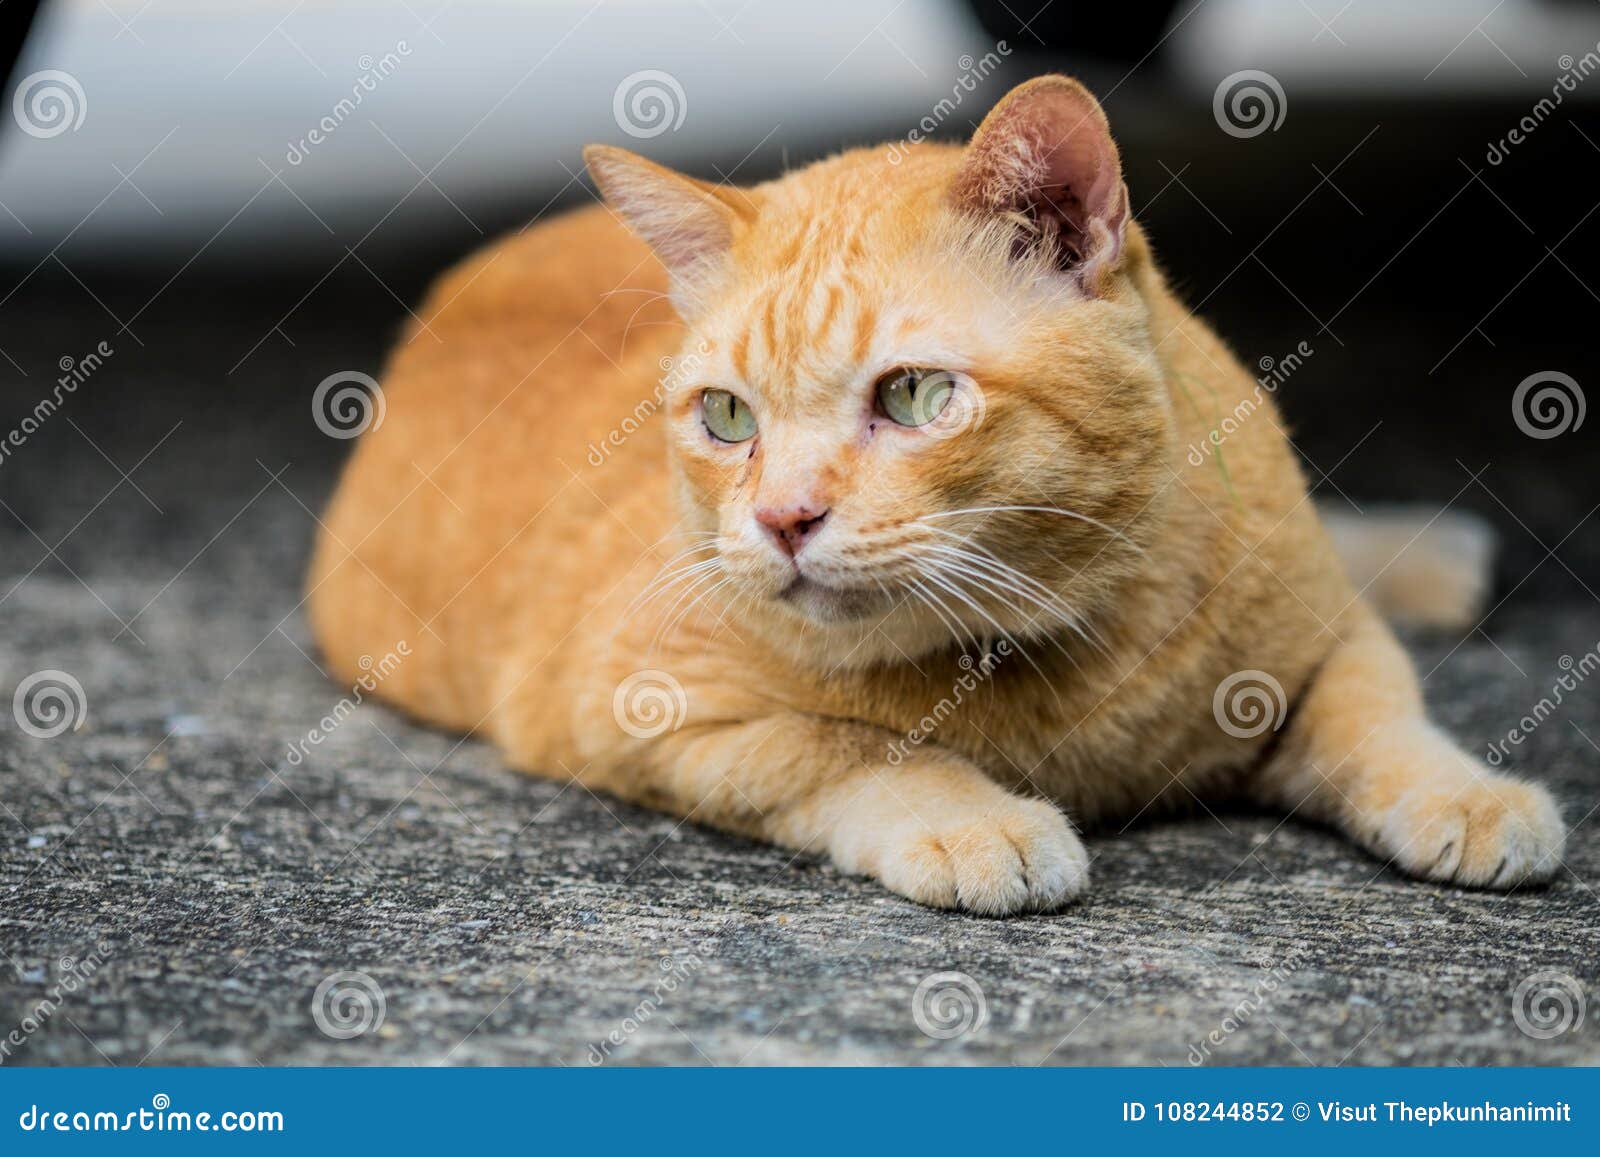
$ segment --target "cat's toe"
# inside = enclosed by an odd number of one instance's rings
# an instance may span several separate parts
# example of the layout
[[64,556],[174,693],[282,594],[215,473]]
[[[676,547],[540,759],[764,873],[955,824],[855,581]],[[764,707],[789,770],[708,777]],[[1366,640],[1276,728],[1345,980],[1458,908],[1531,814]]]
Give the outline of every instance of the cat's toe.
[[1415,789],[1400,798],[1384,817],[1378,842],[1381,850],[1406,871],[1425,878],[1475,887],[1507,888],[1521,883],[1548,879],[1560,864],[1566,830],[1551,796],[1543,788],[1502,776],[1484,775],[1459,790],[1445,787]]
[[1041,800],[1024,800],[1022,808],[1005,822],[1007,837],[1019,855],[1027,885],[1029,908],[1042,911],[1051,910],[1079,896],[1088,887],[1089,857],[1083,843],[1064,816],[1053,806]]
[[889,857],[881,876],[889,887],[921,903],[991,915],[1054,909],[1081,893],[1088,882],[1088,856],[1064,815],[1044,801],[1015,798],[977,820],[945,829],[921,831]]

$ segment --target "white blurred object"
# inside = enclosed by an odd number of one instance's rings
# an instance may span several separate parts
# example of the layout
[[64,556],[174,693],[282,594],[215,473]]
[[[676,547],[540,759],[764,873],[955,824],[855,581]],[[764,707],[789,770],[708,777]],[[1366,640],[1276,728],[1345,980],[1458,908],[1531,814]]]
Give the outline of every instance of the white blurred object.
[[[580,178],[579,146],[592,140],[626,144],[668,162],[730,157],[724,178],[744,154],[791,140],[810,151],[909,130],[946,98],[962,102],[938,124],[953,136],[967,131],[1008,80],[992,75],[963,90],[962,77],[996,47],[957,0],[153,0],[47,0],[0,116],[0,260],[120,256],[247,246],[270,256],[303,245],[401,244],[445,218],[469,229],[477,206],[559,190]],[[1306,95],[1397,94],[1436,97],[1493,91],[1548,93],[1564,53],[1580,59],[1600,41],[1600,11],[1521,0],[1183,0],[1162,48],[1133,71],[1144,82],[1170,65],[1200,103],[1230,74],[1267,71],[1292,106]],[[1600,98],[1600,77],[1593,77],[1571,99]],[[1040,46],[1024,36],[1011,63]]]
[[1361,592],[1387,619],[1408,626],[1464,631],[1479,623],[1493,584],[1493,565],[1498,541],[1492,527],[1479,516],[1463,511],[1400,505],[1370,507],[1362,513],[1320,505],[1321,518],[1350,577]]
[[[1294,95],[1438,98],[1466,95],[1548,92],[1558,75],[1572,67],[1572,60],[1600,50],[1600,8],[1530,0],[1242,0],[1208,0],[1198,5],[1182,0],[1171,33],[1172,58],[1179,74],[1197,93],[1208,96],[1223,78],[1244,70],[1266,71]],[[1600,79],[1593,80],[1596,91],[1586,99],[1600,99]]]
[[[196,247],[225,227],[229,244],[253,237],[277,245],[320,234],[353,245],[375,221],[392,233],[417,201],[452,218],[485,197],[560,188],[581,174],[579,148],[592,140],[624,144],[659,158],[741,156],[769,140],[816,138],[837,144],[861,124],[912,124],[952,90],[964,55],[981,56],[995,47],[956,0],[816,0],[790,5],[700,0],[131,0],[46,2],[5,102],[0,169],[0,256],[41,258],[70,235],[71,252],[124,252],[164,242]],[[82,93],[58,86],[80,126],[21,122],[61,111],[14,100],[32,74],[66,72]],[[662,93],[671,107],[666,128],[651,121]],[[619,84],[639,74],[632,91],[619,97]]]

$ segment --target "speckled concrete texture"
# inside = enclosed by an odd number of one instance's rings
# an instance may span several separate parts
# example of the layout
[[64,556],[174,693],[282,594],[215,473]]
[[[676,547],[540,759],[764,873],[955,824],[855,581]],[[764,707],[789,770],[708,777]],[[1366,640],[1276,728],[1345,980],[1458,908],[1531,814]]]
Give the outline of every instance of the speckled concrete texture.
[[[991,921],[925,910],[825,865],[503,769],[487,745],[424,729],[382,708],[363,706],[298,766],[286,754],[346,693],[322,677],[295,606],[312,520],[343,450],[309,428],[309,388],[334,368],[374,368],[384,329],[301,321],[293,349],[273,338],[228,373],[273,318],[223,303],[202,324],[152,317],[48,426],[0,467],[0,691],[45,668],[71,673],[89,705],[82,729],[40,740],[0,719],[0,1026],[7,1064],[728,1064],[1600,1064],[1600,847],[1592,811],[1600,800],[1600,685],[1573,692],[1507,762],[1553,788],[1575,828],[1566,864],[1551,887],[1501,896],[1407,881],[1330,833],[1273,816],[1228,810],[1093,836],[1093,889],[1084,903],[1056,915]],[[1475,751],[1500,738],[1550,689],[1562,661],[1600,644],[1594,579],[1514,549],[1501,594],[1540,567],[1472,636],[1410,640],[1438,718]],[[35,396],[62,351],[79,352],[105,319],[69,285],[30,316],[30,381],[7,391],[8,414]],[[1569,977],[1588,1014],[1548,1040],[1519,1028],[1513,994],[1527,978],[1547,971]],[[338,977],[313,1017],[319,984]]]

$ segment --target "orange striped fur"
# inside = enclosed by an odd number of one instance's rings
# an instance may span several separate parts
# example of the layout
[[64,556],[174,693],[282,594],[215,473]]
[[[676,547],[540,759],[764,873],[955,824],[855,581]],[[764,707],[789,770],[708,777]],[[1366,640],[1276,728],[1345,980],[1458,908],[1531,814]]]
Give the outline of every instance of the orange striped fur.
[[[1543,789],[1487,772],[1426,721],[1408,658],[1342,573],[1268,399],[1227,438],[1224,469],[1185,454],[1256,389],[1246,368],[1170,293],[1128,208],[1115,147],[1099,107],[1076,81],[1044,76],[1010,93],[968,145],[849,152],[746,190],[699,183],[614,148],[592,148],[588,161],[608,202],[544,223],[479,254],[440,281],[383,376],[387,418],[360,440],[329,508],[309,579],[311,624],[338,678],[406,640],[412,654],[378,692],[426,721],[492,738],[515,766],[821,855],[923,903],[996,913],[1056,906],[1086,887],[1088,858],[1074,828],[1243,795],[1335,825],[1379,857],[1423,877],[1499,887],[1549,875],[1561,855],[1562,823]],[[900,425],[884,413],[875,386],[902,366],[959,372],[947,411],[928,427]],[[705,389],[734,392],[756,419],[749,442],[717,442],[703,419]],[[1239,676],[1263,676],[1282,693],[1264,726],[1228,718]]]

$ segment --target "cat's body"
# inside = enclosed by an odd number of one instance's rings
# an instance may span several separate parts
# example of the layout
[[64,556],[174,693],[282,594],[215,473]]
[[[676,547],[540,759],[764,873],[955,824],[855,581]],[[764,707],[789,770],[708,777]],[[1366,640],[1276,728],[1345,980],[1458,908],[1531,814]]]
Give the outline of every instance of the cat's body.
[[[1544,792],[1481,770],[1426,723],[1406,656],[1343,575],[1267,396],[1221,342],[1168,292],[1127,207],[1098,108],[1072,83],[1049,77],[1013,93],[968,149],[922,145],[892,167],[882,152],[853,152],[743,193],[694,184],[611,150],[590,157],[606,193],[663,260],[599,205],[542,225],[471,260],[437,287],[383,378],[385,420],[361,440],[327,516],[311,577],[311,621],[339,679],[405,640],[411,653],[377,692],[426,721],[491,737],[513,763],[721,827],[820,852],[922,901],[994,912],[1054,904],[1082,889],[1087,857],[1052,801],[1081,823],[1112,820],[1243,794],[1332,824],[1416,873],[1502,886],[1553,870],[1562,828]],[[886,418],[872,384],[903,364],[938,365],[961,376],[925,428]],[[730,385],[757,433],[732,442],[710,434],[703,388]],[[1025,200],[1029,179],[1056,190],[1040,211]],[[1042,140],[1051,151],[1030,173],[1017,159]],[[1216,446],[1220,415],[1245,415]],[[1054,256],[1022,245],[1056,237]]]

